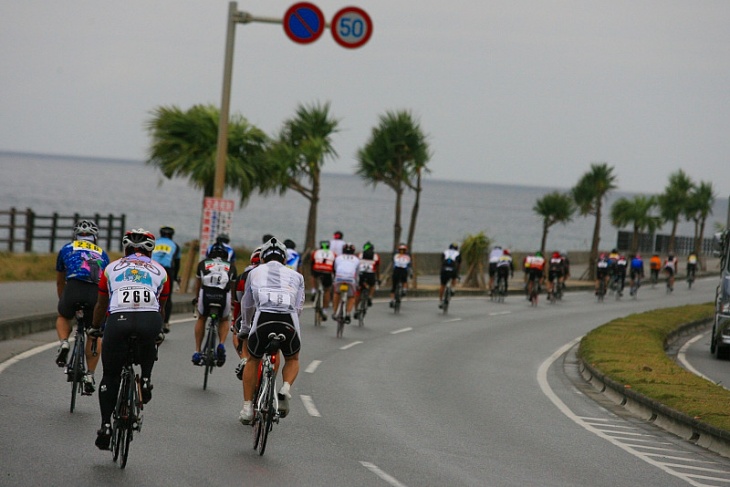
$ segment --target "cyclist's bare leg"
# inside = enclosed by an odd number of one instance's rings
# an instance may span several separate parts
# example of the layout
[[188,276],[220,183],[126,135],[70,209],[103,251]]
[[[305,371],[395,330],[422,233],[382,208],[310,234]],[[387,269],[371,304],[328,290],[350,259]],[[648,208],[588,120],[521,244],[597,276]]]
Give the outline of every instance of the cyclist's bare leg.
[[299,371],[300,366],[299,361],[299,352],[291,356],[284,358],[285,363],[282,369],[282,381],[287,383],[291,386],[297,378]]
[[71,324],[69,320],[58,314],[56,321],[56,329],[59,340],[63,341],[68,340],[71,333]]
[[196,321],[194,329],[195,345],[195,351],[200,352],[204,334],[205,330],[205,321],[207,317],[200,315]]
[[335,293],[333,299],[333,311],[336,313],[338,308],[340,300],[340,295],[339,293]]
[[262,359],[251,356],[244,368],[243,377],[243,393],[244,401],[252,401],[253,399],[259,367],[261,360]]
[[230,327],[229,317],[227,317],[220,320],[218,329],[220,344],[224,344],[227,338]]
[[445,289],[445,285],[443,284],[441,284],[439,288],[439,301],[443,300],[443,297]]
[[92,343],[94,339],[88,339],[86,343],[86,348],[85,352],[88,372],[94,373],[98,363],[101,355],[102,349],[102,340],[97,339],[97,353],[96,357],[92,352]]
[[354,296],[350,296],[347,298],[346,307],[346,312],[348,315],[352,313],[351,312],[355,305],[355,296],[353,295]]
[[330,286],[329,288],[325,288],[323,294],[323,303],[322,305],[324,310],[328,309],[331,301],[332,291],[332,287]]

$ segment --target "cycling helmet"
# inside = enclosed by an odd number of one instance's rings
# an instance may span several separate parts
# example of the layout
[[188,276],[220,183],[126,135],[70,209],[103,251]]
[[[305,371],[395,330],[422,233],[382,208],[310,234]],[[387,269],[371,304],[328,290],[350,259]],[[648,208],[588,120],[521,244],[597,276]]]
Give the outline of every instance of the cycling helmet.
[[295,242],[290,239],[286,239],[284,242],[285,247],[288,249],[295,249],[296,247],[296,246]]
[[334,238],[337,239],[342,239],[343,237],[343,233],[340,231],[335,231],[334,234]]
[[606,253],[601,253],[599,257],[599,259],[603,259],[602,260],[607,258],[607,257]]
[[133,229],[126,232],[122,240],[122,245],[126,255],[130,255],[132,253],[138,252],[150,255],[155,247],[155,236],[150,232],[142,228]]
[[354,254],[355,252],[355,245],[349,242],[343,246],[343,253],[346,254]]
[[559,252],[555,251],[554,253],[553,251],[552,257],[555,258],[560,258],[561,256]]
[[374,248],[373,244],[369,241],[367,241],[363,246],[362,248],[363,252],[370,250],[374,250]]
[[507,256],[511,255],[511,253],[509,249],[504,249],[503,251],[503,255],[509,255]]
[[408,249],[406,245],[404,244],[400,244],[397,248],[398,251],[407,251]]
[[537,251],[535,254],[536,257],[543,257],[543,255],[541,251]]
[[250,264],[255,265],[260,263],[260,261],[261,247],[257,247],[251,254],[250,259]]
[[174,228],[167,226],[165,226],[160,228],[159,233],[161,237],[168,238],[172,238],[174,234]]
[[269,241],[262,246],[261,251],[261,260],[265,263],[275,260],[283,264],[286,260],[286,248],[276,237],[272,237]]
[[636,259],[641,259],[641,256],[638,252],[635,256]]
[[454,242],[449,245],[449,249],[456,250],[458,250],[458,244]]
[[73,230],[74,239],[78,239],[78,236],[82,235],[91,236],[93,237],[95,242],[98,235],[98,227],[94,221],[88,220],[80,220],[75,226]]
[[224,260],[228,259],[228,250],[220,243],[216,243],[211,246],[206,255],[206,257],[211,259],[216,258],[224,259]]
[[223,243],[227,244],[230,242],[230,238],[228,234],[224,233],[220,233],[216,239],[216,243]]
[[324,250],[329,250],[330,243],[326,240],[322,240],[321,242],[320,240],[320,248]]

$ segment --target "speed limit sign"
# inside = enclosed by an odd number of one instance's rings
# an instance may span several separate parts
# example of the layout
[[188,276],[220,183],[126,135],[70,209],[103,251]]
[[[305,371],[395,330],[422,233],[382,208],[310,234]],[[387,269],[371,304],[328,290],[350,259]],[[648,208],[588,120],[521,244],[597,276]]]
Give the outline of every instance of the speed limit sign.
[[357,48],[365,44],[371,36],[373,28],[371,19],[365,11],[357,7],[346,7],[336,13],[331,23],[331,29],[333,37],[337,43],[346,48]]

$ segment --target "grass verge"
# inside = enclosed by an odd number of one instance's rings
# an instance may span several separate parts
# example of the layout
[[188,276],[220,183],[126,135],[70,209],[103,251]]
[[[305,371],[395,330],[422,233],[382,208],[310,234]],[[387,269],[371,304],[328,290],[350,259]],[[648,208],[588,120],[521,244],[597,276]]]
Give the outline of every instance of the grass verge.
[[730,431],[730,392],[722,387],[699,377],[685,370],[668,357],[663,346],[669,334],[684,324],[713,318],[715,306],[711,303],[649,311],[614,320],[588,333],[581,342],[578,356],[607,376],[641,394],[715,427]]

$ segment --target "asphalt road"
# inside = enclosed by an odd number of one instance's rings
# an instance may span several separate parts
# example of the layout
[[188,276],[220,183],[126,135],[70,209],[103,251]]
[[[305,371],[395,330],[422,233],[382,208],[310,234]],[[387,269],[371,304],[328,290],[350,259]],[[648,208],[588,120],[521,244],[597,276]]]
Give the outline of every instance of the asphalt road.
[[717,278],[700,280],[691,292],[678,286],[670,297],[661,289],[643,288],[638,300],[596,302],[589,292],[568,294],[560,304],[531,307],[523,297],[511,296],[502,305],[484,299],[455,299],[448,315],[439,314],[435,299],[406,299],[400,315],[394,315],[385,302],[375,302],[363,328],[346,327],[344,339],[337,339],[330,319],[323,328],[313,328],[310,308],[303,315],[302,371],[293,388],[292,413],[273,428],[265,456],[260,457],[251,449],[251,429],[236,422],[241,401],[241,383],[235,378],[233,360],[213,374],[207,391],[202,391],[203,371],[191,364],[192,320],[187,316],[174,316],[175,326],[162,347],[153,377],[154,400],[146,407],[143,430],[132,442],[128,468],[119,471],[108,453],[98,451],[93,444],[99,420],[97,398],[81,398],[74,414],[67,413],[71,389],[54,363],[55,344],[22,355],[0,372],[0,485],[91,485],[197,486],[210,483],[221,485],[376,486],[503,486],[728,485],[730,462],[630,416],[593,392],[577,375],[573,346],[581,335],[613,318],[660,307],[712,301]]

